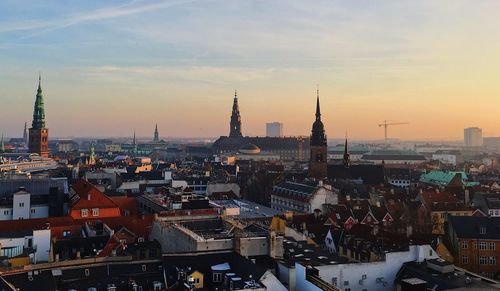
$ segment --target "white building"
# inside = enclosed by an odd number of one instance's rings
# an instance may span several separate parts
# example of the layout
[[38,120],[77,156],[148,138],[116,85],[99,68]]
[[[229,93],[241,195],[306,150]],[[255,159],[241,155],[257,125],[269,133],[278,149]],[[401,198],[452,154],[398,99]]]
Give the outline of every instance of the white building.
[[49,217],[49,213],[48,196],[39,196],[33,199],[32,200],[32,196],[28,191],[21,190],[13,194],[12,198],[7,198],[3,200],[0,204],[0,220],[13,220],[26,219],[45,218]]
[[297,290],[321,290],[305,277],[307,269],[312,267],[319,271],[318,277],[325,282],[333,285],[341,290],[360,291],[366,290],[383,291],[394,290],[394,281],[398,272],[404,263],[413,261],[422,262],[426,260],[439,258],[436,252],[428,245],[411,245],[408,251],[394,252],[386,253],[385,260],[374,262],[365,262],[361,263],[355,262],[342,263],[332,262],[313,265],[302,262],[296,261],[294,267],[290,268],[282,264],[279,264],[279,278],[293,278],[293,280],[288,280],[289,290],[293,291]]
[[40,230],[35,230],[25,233],[21,231],[17,233],[0,235],[0,256],[4,256],[8,258],[13,258],[23,254],[25,249],[32,250],[34,251],[29,254],[31,263],[48,262],[51,245],[51,233],[50,229],[44,229]]
[[322,183],[316,186],[311,186],[311,185],[292,182],[283,182],[273,187],[273,191],[271,195],[271,208],[280,211],[287,211],[313,213],[316,208],[322,210],[323,204],[331,204],[335,205],[338,204],[338,193],[334,192],[330,185],[323,185]]
[[270,123],[266,123],[266,136],[269,137],[283,137],[283,123],[279,122],[272,122]]
[[465,147],[478,147],[483,145],[482,129],[477,127],[471,127],[469,128],[465,128],[464,131],[464,143]]

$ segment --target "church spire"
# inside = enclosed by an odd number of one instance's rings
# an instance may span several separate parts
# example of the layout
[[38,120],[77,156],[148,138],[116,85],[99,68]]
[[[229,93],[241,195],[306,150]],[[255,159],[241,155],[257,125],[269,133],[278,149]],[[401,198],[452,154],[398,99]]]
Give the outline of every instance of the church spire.
[[350,156],[348,150],[348,143],[347,134],[346,134],[344,150],[343,161],[343,163],[345,167],[349,167],[350,161]]
[[27,122],[25,121],[23,133],[23,140],[26,145],[28,144],[28,135]]
[[232,113],[230,121],[230,130],[229,137],[242,137],[241,128],[241,118],[239,110],[239,106],[238,102],[237,91],[235,90],[234,98],[233,100]]
[[41,129],[45,128],[46,124],[45,123],[45,118],[44,103],[41,85],[41,75],[39,72],[39,82],[36,97],[34,108],[32,126],[33,129]]
[[320,108],[319,93],[319,85],[317,88],[317,95],[316,112],[316,120],[320,120],[321,118]]
[[156,123],[155,128],[153,141],[156,142],[160,141],[159,140],[159,136],[158,127]]
[[1,153],[5,152],[4,137],[3,133],[2,132],[0,143],[0,152],[3,152]]

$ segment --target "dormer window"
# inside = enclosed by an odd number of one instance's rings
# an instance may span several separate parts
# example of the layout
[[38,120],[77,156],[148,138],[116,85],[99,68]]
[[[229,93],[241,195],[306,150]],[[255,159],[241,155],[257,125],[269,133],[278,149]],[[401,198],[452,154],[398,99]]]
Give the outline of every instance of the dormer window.
[[88,217],[88,209],[81,209],[81,216],[84,217]]
[[480,234],[484,235],[485,233],[486,235],[486,227],[482,226],[480,228]]

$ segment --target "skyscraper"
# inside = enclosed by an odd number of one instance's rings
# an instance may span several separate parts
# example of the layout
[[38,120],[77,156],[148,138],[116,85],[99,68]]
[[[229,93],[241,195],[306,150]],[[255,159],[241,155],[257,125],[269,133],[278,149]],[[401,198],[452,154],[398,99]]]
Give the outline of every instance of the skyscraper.
[[230,122],[230,130],[229,137],[242,137],[241,126],[241,118],[239,110],[238,100],[237,96],[237,92],[235,89],[235,93],[233,101],[232,112]]
[[483,145],[482,129],[477,127],[471,127],[469,128],[465,128],[464,131],[464,145],[467,147],[478,147]]
[[155,125],[154,136],[153,141],[156,142],[160,141],[159,140],[159,135],[158,128],[157,124]]
[[271,137],[282,137],[283,135],[283,123],[277,122],[273,122],[269,123],[266,123],[266,136]]
[[317,91],[316,117],[312,127],[311,135],[310,140],[310,151],[309,172],[309,176],[318,179],[322,179],[327,177],[327,139],[325,133],[324,126],[321,120],[320,106],[319,97],[319,88]]
[[33,115],[32,126],[29,130],[29,151],[32,153],[38,153],[40,156],[47,157],[49,153],[48,148],[48,130],[46,127],[45,117],[44,104],[41,86],[41,75],[39,75],[39,83],[35,102]]

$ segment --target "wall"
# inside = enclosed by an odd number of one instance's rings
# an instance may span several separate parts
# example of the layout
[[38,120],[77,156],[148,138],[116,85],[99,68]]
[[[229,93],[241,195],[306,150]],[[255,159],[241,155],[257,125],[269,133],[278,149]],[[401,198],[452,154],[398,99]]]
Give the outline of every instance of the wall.
[[[411,261],[417,261],[421,262],[426,259],[439,258],[432,248],[428,245],[421,246],[410,246],[410,250],[405,252],[397,252],[387,253],[385,261],[362,263],[351,263],[332,265],[315,266],[319,271],[319,276],[326,282],[331,284],[336,283],[338,288],[344,289],[348,288],[352,291],[361,291],[365,290],[376,291],[385,291],[394,290],[394,280],[403,263]],[[281,282],[289,282],[289,288],[291,291],[296,290],[319,290],[319,288],[306,280],[305,267],[299,263],[295,263],[295,270],[280,263],[278,267]],[[292,285],[292,276],[295,276],[295,286]],[[385,287],[383,282],[386,282]]]
[[268,238],[266,237],[240,237],[239,240],[239,249],[237,250],[241,255],[246,257],[251,256],[255,256],[268,255],[269,251]]
[[3,207],[1,208],[0,209],[0,221],[7,220],[12,220],[13,208],[11,207]]
[[51,245],[51,233],[50,229],[46,229],[44,230],[34,230],[33,233],[33,247],[36,248],[35,258],[34,259],[34,263],[41,262],[48,262],[49,260],[49,256]]
[[404,262],[415,261],[422,261],[425,259],[438,258],[436,252],[427,244],[422,246],[410,246],[410,251],[400,252],[395,252],[387,253],[385,261],[362,263],[356,263],[333,265],[320,266],[316,267],[320,273],[320,277],[329,283],[333,283],[333,278],[337,278],[337,286],[340,288],[349,288],[353,291],[366,289],[379,291],[386,290],[394,290],[393,283],[397,274]]
[[21,219],[29,219],[30,217],[30,196],[32,196],[28,193],[16,193],[13,197],[13,215],[12,219],[14,220]]
[[30,217],[31,219],[40,218],[45,218],[49,217],[49,206],[47,205],[32,205],[30,211]]
[[207,185],[207,195],[210,195],[215,192],[226,192],[233,191],[239,198],[240,196],[240,188],[238,184],[234,183],[212,183]]

